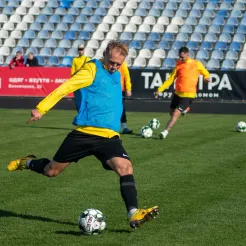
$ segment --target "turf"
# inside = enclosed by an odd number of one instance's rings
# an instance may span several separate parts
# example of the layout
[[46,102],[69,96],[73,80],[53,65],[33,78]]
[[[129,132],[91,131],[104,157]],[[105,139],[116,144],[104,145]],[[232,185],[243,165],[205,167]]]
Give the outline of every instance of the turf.
[[[234,132],[236,122],[244,120],[244,116],[234,115],[212,115],[190,114],[180,119],[177,125],[165,140],[158,140],[158,130],[151,139],[143,139],[136,135],[122,136],[123,143],[134,165],[135,178],[137,183],[139,202],[140,207],[158,205],[161,211],[159,217],[135,231],[130,229],[126,220],[126,211],[119,192],[119,179],[113,172],[105,171],[94,157],[89,157],[73,164],[57,177],[50,179],[30,171],[8,172],[6,167],[9,160],[31,153],[38,156],[51,158],[68,132],[73,129],[71,122],[76,111],[51,111],[40,121],[27,125],[26,122],[30,114],[29,110],[9,110],[1,109],[0,113],[1,117],[0,126],[0,182],[1,186],[0,199],[0,245],[60,245],[201,245],[246,245],[246,191],[246,157],[245,153],[246,139],[246,134]],[[82,236],[78,231],[77,219],[80,213],[91,206],[103,211],[107,219],[107,228],[104,234],[97,236]],[[128,113],[129,127],[133,129],[135,133],[153,117],[159,118],[162,128],[169,116],[161,113]]]

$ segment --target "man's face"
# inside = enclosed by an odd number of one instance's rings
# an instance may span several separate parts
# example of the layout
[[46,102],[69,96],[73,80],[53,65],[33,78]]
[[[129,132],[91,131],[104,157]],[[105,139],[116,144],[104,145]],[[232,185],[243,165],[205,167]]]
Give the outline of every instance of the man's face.
[[21,57],[21,53],[19,52],[17,53],[16,54],[16,59],[19,59]]
[[109,72],[112,73],[113,73],[118,70],[123,63],[125,59],[125,55],[124,57],[118,50],[114,49],[110,51],[112,52],[107,52],[105,55],[104,59],[105,65],[106,65]]
[[84,54],[84,48],[79,48],[78,50],[79,56],[85,55]]
[[184,62],[188,60],[189,58],[189,52],[185,53],[186,52],[181,52],[179,55],[181,61]]
[[28,57],[31,61],[33,58],[33,54],[28,54]]

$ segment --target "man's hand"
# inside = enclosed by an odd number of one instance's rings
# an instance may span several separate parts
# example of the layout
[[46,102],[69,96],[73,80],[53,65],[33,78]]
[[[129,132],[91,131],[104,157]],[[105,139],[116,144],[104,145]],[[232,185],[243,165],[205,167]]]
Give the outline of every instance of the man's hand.
[[210,83],[210,78],[205,78],[204,81],[208,83],[209,81]]
[[154,97],[157,99],[159,95],[159,92],[157,91],[155,92],[154,93]]
[[128,97],[132,96],[132,92],[130,91],[126,91],[126,96]]
[[27,123],[29,123],[33,121],[36,121],[42,118],[43,115],[36,109],[33,109],[31,112],[31,117],[28,121]]

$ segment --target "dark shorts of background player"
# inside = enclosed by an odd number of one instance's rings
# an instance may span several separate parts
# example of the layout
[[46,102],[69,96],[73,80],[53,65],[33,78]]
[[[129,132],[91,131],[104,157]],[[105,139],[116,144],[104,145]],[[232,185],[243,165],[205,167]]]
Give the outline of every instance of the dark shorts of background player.
[[189,108],[193,100],[193,98],[181,97],[177,96],[179,95],[174,94],[171,102],[170,108],[173,109],[177,109],[182,113],[184,113],[187,109],[188,108]]
[[86,134],[76,130],[74,130],[68,134],[59,148],[53,159],[54,161],[63,163],[70,162],[77,162],[81,159],[87,156],[93,155],[99,160],[100,160],[103,166],[107,170],[112,170],[106,163],[106,161],[114,157],[119,157],[130,160],[123,146],[122,147],[122,142],[117,135],[111,138],[106,138],[94,135]]

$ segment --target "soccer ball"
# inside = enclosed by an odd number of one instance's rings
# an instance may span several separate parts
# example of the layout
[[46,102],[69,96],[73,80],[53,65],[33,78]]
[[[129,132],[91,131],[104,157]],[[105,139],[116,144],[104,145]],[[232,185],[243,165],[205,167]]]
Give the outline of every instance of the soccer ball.
[[238,122],[236,126],[236,130],[239,132],[246,132],[246,123],[242,121]]
[[153,133],[152,129],[148,126],[143,126],[145,127],[142,127],[140,131],[140,135],[144,138],[148,138],[152,137]]
[[148,125],[149,125],[150,128],[154,129],[158,129],[160,126],[160,121],[158,119],[154,118],[150,120]]
[[79,222],[79,227],[82,233],[88,235],[97,235],[101,233],[105,230],[106,226],[105,218],[102,212],[96,209],[92,208],[90,208],[83,212],[79,217],[78,224]]

